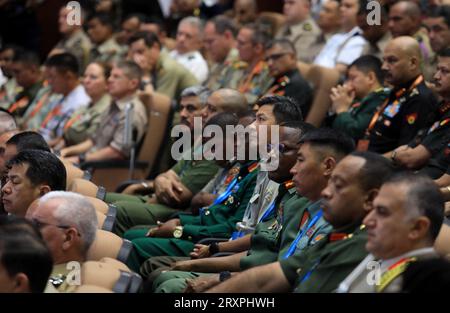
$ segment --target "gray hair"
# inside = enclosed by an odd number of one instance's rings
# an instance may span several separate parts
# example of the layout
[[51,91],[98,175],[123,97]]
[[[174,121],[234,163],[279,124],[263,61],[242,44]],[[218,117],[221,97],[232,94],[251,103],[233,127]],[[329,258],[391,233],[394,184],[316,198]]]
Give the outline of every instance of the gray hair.
[[184,89],[181,94],[181,98],[188,97],[199,97],[200,101],[202,107],[206,105],[208,97],[211,95],[211,90],[204,86],[198,85],[196,86],[192,86]]
[[62,203],[58,205],[56,209],[53,213],[53,215],[58,222],[63,225],[72,225],[77,229],[81,236],[83,242],[85,254],[95,240],[98,223],[96,212],[94,206],[83,196],[77,193],[61,191],[54,191],[46,194],[39,199],[39,206],[51,200],[62,200]]
[[199,32],[199,36],[201,37],[203,32],[203,23],[201,19],[197,17],[191,16],[190,16],[183,18],[179,23],[179,25],[184,24],[186,23],[191,25],[192,26],[197,28]]
[[5,132],[13,131],[17,129],[17,126],[15,120],[13,116],[6,112],[0,111],[0,134],[7,133]]

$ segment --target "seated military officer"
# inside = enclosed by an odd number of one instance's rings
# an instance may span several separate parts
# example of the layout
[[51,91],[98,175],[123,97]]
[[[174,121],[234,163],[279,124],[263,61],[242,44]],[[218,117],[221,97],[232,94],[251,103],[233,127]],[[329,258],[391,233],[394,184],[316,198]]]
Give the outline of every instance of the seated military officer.
[[[402,282],[403,273],[410,264],[416,261],[438,257],[433,248],[434,242],[440,231],[443,220],[444,202],[437,186],[428,178],[406,173],[401,173],[394,176],[384,183],[373,203],[373,210],[364,218],[364,223],[367,227],[368,239],[365,247],[370,253],[340,285],[338,291],[343,292],[401,292]],[[377,262],[378,266],[366,266],[370,263]],[[370,275],[370,271],[379,271],[374,275]]]
[[[385,82],[391,85],[393,88],[388,98],[375,113],[371,120],[363,138],[358,143],[358,150],[367,150],[391,156],[393,150],[402,145],[409,143],[417,134],[419,130],[427,126],[429,122],[429,114],[436,111],[436,101],[431,91],[426,85],[422,74],[421,67],[422,58],[419,45],[416,40],[410,37],[398,37],[389,42],[384,51],[383,63],[382,68],[385,73]],[[404,63],[411,65],[407,67],[399,66]]]
[[5,210],[9,213],[17,216],[24,217],[30,204],[37,199],[51,191],[60,190],[65,190],[66,186],[66,171],[62,162],[54,155],[48,152],[37,150],[24,150],[7,162],[8,172],[6,178],[6,182],[2,189],[3,194],[2,199]]
[[291,42],[285,39],[279,39],[268,43],[266,46],[265,59],[269,68],[270,74],[275,80],[271,87],[267,92],[267,94],[275,94],[293,98],[297,101],[300,106],[302,111],[302,115],[306,118],[310,108],[313,97],[312,89],[306,80],[302,76],[297,66],[297,60],[295,54],[295,47]]
[[49,248],[53,258],[53,270],[46,288],[46,292],[70,292],[75,290],[77,282],[80,285],[80,277],[77,277],[77,272],[70,272],[73,270],[81,267],[81,263],[85,261],[88,249],[94,241],[97,229],[97,218],[94,207],[82,196],[77,194],[66,192],[51,192],[41,198],[36,206],[32,206],[28,212],[26,218],[33,222],[40,230],[44,240]]
[[357,152],[351,154],[340,161],[332,173],[327,186],[321,193],[324,199],[323,208],[323,216],[333,227],[333,231],[314,245],[281,261],[253,268],[237,275],[209,290],[209,292],[286,292],[295,288],[295,292],[331,292],[337,288],[339,283],[362,261],[367,254],[365,247],[367,235],[361,223],[368,211],[372,209],[372,202],[376,195],[386,176],[390,175],[391,169],[389,162],[381,156],[371,153],[363,153]]
[[446,152],[450,138],[449,128],[450,126],[450,50],[448,47],[440,54],[438,64],[437,71],[434,76],[435,86],[435,90],[442,99],[433,124],[428,128],[422,130],[415,139],[408,144],[395,149],[390,158],[398,165],[410,169],[422,169],[423,173],[428,175],[434,179],[441,177],[447,170],[448,156]]
[[91,49],[89,58],[89,62],[103,62],[111,64],[120,60],[120,56],[122,49],[113,36],[114,24],[110,16],[104,13],[98,13],[88,18],[88,34],[94,46]]
[[[214,258],[179,262],[174,266],[174,270],[192,270],[206,272],[239,271],[280,260],[295,252],[296,253],[313,244],[330,232],[331,228],[327,222],[322,218],[320,193],[326,185],[334,165],[354,147],[350,139],[330,130],[311,130],[301,136],[304,130],[293,128],[293,122],[289,122],[280,127],[280,144],[289,149],[280,154],[280,166],[274,171],[269,172],[269,178],[278,183],[283,176],[284,183],[280,187],[275,209],[273,216],[257,224],[254,234],[245,238],[246,242],[233,241],[210,245],[209,250],[220,252],[241,252],[228,257]],[[188,284],[196,292],[219,283],[220,275],[207,275],[196,273],[166,272],[156,279],[154,285],[158,292],[181,292],[187,284],[179,278],[194,278],[198,276],[203,277]],[[305,163],[312,161],[310,171],[316,171],[316,179],[303,179],[304,171],[302,162],[296,160],[300,157],[305,159]],[[320,156],[316,142],[320,141]],[[268,197],[265,192],[260,197]],[[300,125],[303,129],[308,126]],[[304,140],[303,144],[297,143]],[[239,245],[239,250],[234,250]]]
[[12,68],[14,75],[18,85],[24,89],[14,97],[14,101],[9,105],[8,111],[15,116],[22,116],[29,106],[34,100],[38,92],[43,85],[42,77],[42,73],[40,69],[40,61],[38,55],[32,51],[20,52],[14,56]]
[[359,58],[352,63],[349,67],[346,84],[332,88],[331,93],[332,104],[330,112],[335,114],[330,117],[330,122],[333,128],[343,131],[357,141],[362,138],[377,107],[383,103],[389,94],[389,89],[382,87],[383,79],[383,74],[381,70],[381,64],[380,60],[373,56],[367,55]]
[[113,101],[103,117],[101,122],[95,133],[85,141],[77,145],[62,149],[61,152],[61,157],[72,157],[67,160],[77,163],[83,163],[89,161],[96,161],[108,159],[123,159],[129,156],[131,146],[127,141],[125,136],[126,108],[127,104],[133,104],[133,109],[132,124],[134,141],[139,142],[144,135],[146,128],[148,119],[147,110],[137,96],[137,92],[139,88],[142,74],[138,65],[133,62],[120,62],[114,66],[108,81],[108,89],[114,101]]
[[0,218],[0,293],[40,293],[44,291],[47,281],[52,269],[53,264],[50,252],[42,238],[38,229],[24,219],[11,216],[5,216]]

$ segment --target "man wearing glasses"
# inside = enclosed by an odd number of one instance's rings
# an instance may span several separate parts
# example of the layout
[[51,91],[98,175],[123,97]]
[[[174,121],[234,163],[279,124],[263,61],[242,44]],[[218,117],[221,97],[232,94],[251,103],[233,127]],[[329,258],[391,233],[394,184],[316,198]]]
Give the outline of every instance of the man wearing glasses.
[[90,203],[87,199],[80,195],[74,193],[58,191],[59,192],[50,192],[38,200],[27,212],[26,218],[36,225],[39,229],[52,255],[54,266],[47,285],[45,292],[71,292],[75,291],[76,287],[81,284],[81,280],[76,271],[86,259],[87,253],[95,238],[98,223],[94,207]]
[[311,87],[301,74],[297,67],[296,50],[293,44],[288,39],[278,39],[270,42],[266,45],[265,60],[269,68],[270,74],[275,80],[270,88],[267,92],[267,94],[279,95],[293,98],[298,102],[301,108],[303,116],[306,117],[310,108],[313,98],[313,92]]

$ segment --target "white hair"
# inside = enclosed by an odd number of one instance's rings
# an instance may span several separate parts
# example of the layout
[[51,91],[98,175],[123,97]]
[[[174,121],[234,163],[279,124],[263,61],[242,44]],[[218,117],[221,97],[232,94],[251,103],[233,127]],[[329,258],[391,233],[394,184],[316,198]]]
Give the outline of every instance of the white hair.
[[13,131],[17,129],[17,126],[15,121],[13,117],[9,114],[5,112],[1,112],[0,110],[0,134],[7,133],[5,132]]
[[201,37],[203,32],[203,23],[201,19],[197,17],[191,16],[190,16],[183,18],[179,23],[179,25],[187,23],[188,24],[192,26],[197,28],[199,32],[199,36]]
[[83,242],[84,248],[84,252],[86,252],[92,244],[95,239],[98,223],[96,212],[94,206],[83,196],[77,193],[62,191],[53,191],[46,194],[39,199],[39,206],[51,200],[62,200],[53,213],[53,215],[58,222],[63,225],[70,225],[75,227],[81,235],[81,239]]

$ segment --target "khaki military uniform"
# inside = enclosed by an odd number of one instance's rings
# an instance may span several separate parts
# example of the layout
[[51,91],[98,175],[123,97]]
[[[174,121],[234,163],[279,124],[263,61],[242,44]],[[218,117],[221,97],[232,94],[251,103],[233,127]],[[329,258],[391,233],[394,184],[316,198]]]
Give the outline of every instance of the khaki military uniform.
[[314,60],[317,51],[310,51],[311,46],[318,41],[318,39],[321,35],[321,31],[315,21],[310,17],[309,17],[302,22],[295,25],[282,27],[276,36],[277,39],[284,38],[290,40],[294,45],[296,49],[297,55],[297,59],[306,63],[310,63]]
[[179,99],[182,91],[187,88],[193,86],[198,85],[198,80],[183,66],[169,57],[167,53],[161,51],[155,70],[152,74],[152,81],[155,91],[162,93],[175,100]]
[[111,103],[111,97],[106,93],[97,103],[91,104],[89,106],[81,108],[73,113],[72,117],[68,120],[64,128],[64,138],[67,145],[75,145],[80,143],[86,140],[90,137],[93,136],[101,122],[101,118],[104,113],[108,110]]
[[121,46],[117,43],[113,37],[110,38],[98,46],[92,48],[90,52],[90,56],[89,58],[90,62],[97,61],[112,64],[120,59],[121,54],[122,50]]
[[244,94],[249,104],[253,104],[268,91],[274,80],[270,75],[267,63],[261,60],[252,68],[245,62],[241,61],[237,61],[225,69],[221,76],[220,84],[225,88],[230,88],[235,89]]
[[210,66],[209,76],[203,85],[207,87],[211,90],[217,90],[223,87],[221,81],[221,75],[226,69],[228,67],[239,59],[239,54],[238,49],[232,48],[228,54],[224,62],[220,63],[215,63]]
[[13,102],[16,97],[23,89],[22,87],[18,86],[16,81],[14,78],[10,78],[5,84],[0,87],[0,107],[4,109],[8,109]]
[[133,129],[136,133],[135,142],[139,142],[143,137],[147,129],[148,117],[146,109],[135,93],[135,95],[118,100],[111,103],[109,110],[105,112],[101,118],[101,122],[93,137],[91,137],[94,143],[94,147],[90,150],[96,151],[109,146],[121,152],[124,156],[128,157],[130,152],[130,148],[126,146],[125,129],[125,118],[126,120],[125,108],[128,103],[133,103]]
[[336,292],[343,293],[401,293],[403,280],[402,277],[403,273],[412,262],[439,257],[432,247],[414,250],[409,252],[388,260],[376,260],[374,256],[370,254],[355,268],[339,286]]
[[89,54],[92,48],[92,44],[89,38],[84,31],[80,29],[73,34],[69,38],[60,40],[55,47],[55,49],[61,49],[72,54],[77,58],[80,68],[80,73],[82,73],[88,64],[89,60]]
[[[69,280],[77,278],[71,273],[73,269],[69,266],[69,263],[64,263],[62,264],[54,265],[52,272],[48,280],[47,285],[43,293],[72,293],[76,291],[77,286],[75,281]],[[81,274],[81,272],[78,273]]]

